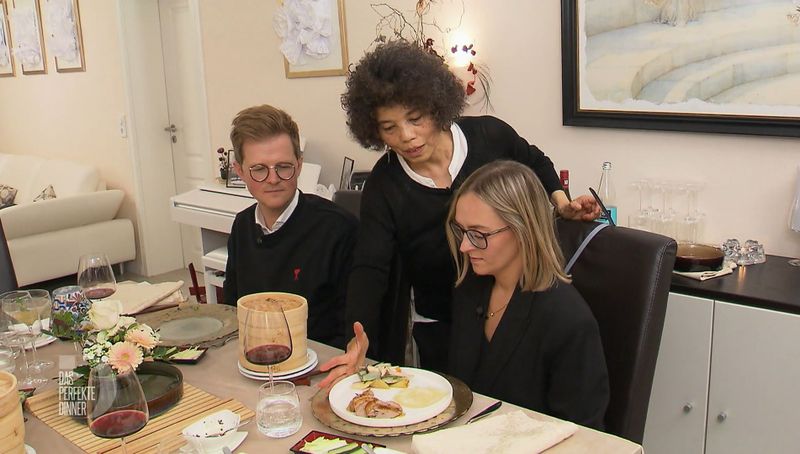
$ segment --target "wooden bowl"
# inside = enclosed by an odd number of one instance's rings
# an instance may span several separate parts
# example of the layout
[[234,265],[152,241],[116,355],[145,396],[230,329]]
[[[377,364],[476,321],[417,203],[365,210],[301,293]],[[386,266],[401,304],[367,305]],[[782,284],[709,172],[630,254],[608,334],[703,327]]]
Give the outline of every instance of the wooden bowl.
[[692,243],[678,244],[674,270],[682,272],[718,271],[722,268],[724,257],[722,250],[716,247],[700,244]]
[[136,372],[142,386],[147,402],[150,418],[155,417],[165,412],[179,402],[183,395],[183,376],[181,371],[176,367],[166,363],[158,361],[148,361],[142,363],[138,368]]
[[25,439],[25,430],[21,404],[17,390],[17,381],[14,375],[4,371],[0,371],[0,453],[7,454],[24,454],[25,450],[24,437]]

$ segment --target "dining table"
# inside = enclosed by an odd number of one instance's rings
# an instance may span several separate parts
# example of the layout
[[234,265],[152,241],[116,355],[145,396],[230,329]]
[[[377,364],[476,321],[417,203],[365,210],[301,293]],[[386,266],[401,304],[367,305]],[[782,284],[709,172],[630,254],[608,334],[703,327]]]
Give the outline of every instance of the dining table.
[[[235,340],[220,347],[209,349],[197,364],[176,364],[183,374],[184,382],[221,398],[232,398],[255,410],[258,395],[258,388],[264,383],[241,375],[237,366],[238,344]],[[380,437],[355,436],[335,430],[322,424],[312,413],[311,400],[320,389],[317,385],[325,375],[317,375],[312,378],[310,385],[297,386],[303,420],[302,425],[296,433],[284,438],[274,439],[261,435],[254,421],[238,429],[248,432],[248,436],[233,453],[285,453],[308,433],[314,430],[381,444],[404,453],[414,453],[411,435]],[[548,450],[547,453],[639,454],[643,452],[640,445],[622,438],[579,425],[578,430],[571,436]],[[58,453],[67,454],[84,452],[26,410],[25,441],[40,454]],[[39,349],[40,358],[54,361],[56,368],[46,371],[51,378],[58,375],[59,365],[70,364],[77,358],[73,342],[56,341]],[[474,392],[472,406],[460,417],[450,422],[446,427],[462,426],[472,417],[497,400]],[[321,364],[343,351],[309,340],[308,346],[316,352]],[[549,421],[557,420],[547,415],[519,407],[509,403],[505,403],[493,414],[501,414],[520,409],[530,417],[538,420]],[[37,390],[37,394],[57,385],[55,378],[43,388]]]

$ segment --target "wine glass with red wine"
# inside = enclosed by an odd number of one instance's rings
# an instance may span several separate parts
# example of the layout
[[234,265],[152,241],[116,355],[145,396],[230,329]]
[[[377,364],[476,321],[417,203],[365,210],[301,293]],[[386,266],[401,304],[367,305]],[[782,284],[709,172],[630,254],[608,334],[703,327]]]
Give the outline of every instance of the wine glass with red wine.
[[149,413],[145,396],[135,371],[131,370],[120,373],[107,364],[101,364],[91,369],[88,380],[87,401],[87,416],[90,430],[94,435],[104,438],[121,438],[122,454],[126,453],[124,437],[135,433],[142,429],[148,423]]
[[109,297],[116,292],[117,285],[113,270],[108,258],[105,254],[89,254],[81,257],[79,261],[77,280],[86,298],[92,301]]
[[271,302],[259,310],[251,309],[247,312],[243,333],[243,353],[249,363],[268,366],[269,380],[272,387],[273,381],[273,365],[286,361],[292,355],[292,341],[287,321],[282,307],[279,302]]

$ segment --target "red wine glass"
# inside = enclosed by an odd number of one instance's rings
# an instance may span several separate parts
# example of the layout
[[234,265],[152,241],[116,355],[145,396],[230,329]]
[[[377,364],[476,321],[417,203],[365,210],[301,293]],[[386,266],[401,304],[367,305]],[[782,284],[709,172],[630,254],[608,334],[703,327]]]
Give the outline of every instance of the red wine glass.
[[88,381],[87,400],[87,416],[90,430],[94,435],[104,438],[120,438],[123,454],[127,453],[124,437],[135,433],[142,429],[148,423],[149,413],[146,400],[140,383],[134,370],[119,372],[106,364],[101,364],[91,369]]
[[116,292],[117,285],[113,270],[108,258],[105,254],[89,254],[81,257],[79,261],[77,280],[78,285],[82,290],[86,298],[92,301],[109,297]]
[[273,382],[273,365],[286,361],[292,355],[292,341],[287,321],[282,307],[279,302],[270,302],[257,310],[253,308],[248,310],[243,331],[243,354],[248,362],[258,365],[266,365],[268,369],[270,386]]

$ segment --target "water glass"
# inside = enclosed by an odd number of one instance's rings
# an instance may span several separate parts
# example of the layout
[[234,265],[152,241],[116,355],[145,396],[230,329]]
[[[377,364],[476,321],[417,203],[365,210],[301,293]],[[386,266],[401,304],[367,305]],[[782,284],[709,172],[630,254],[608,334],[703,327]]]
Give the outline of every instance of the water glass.
[[263,384],[258,390],[258,401],[256,409],[256,417],[258,428],[264,435],[273,438],[281,438],[289,436],[297,432],[302,424],[303,420],[299,404],[299,399],[294,384],[289,381],[276,381]]
[[16,368],[16,356],[14,351],[10,346],[0,345],[0,371],[4,371],[9,373],[13,373]]

